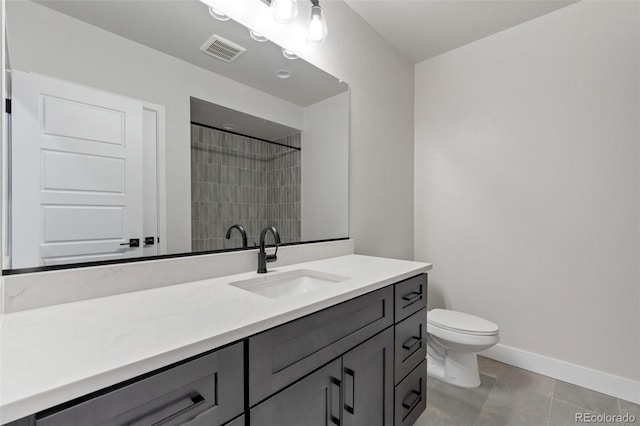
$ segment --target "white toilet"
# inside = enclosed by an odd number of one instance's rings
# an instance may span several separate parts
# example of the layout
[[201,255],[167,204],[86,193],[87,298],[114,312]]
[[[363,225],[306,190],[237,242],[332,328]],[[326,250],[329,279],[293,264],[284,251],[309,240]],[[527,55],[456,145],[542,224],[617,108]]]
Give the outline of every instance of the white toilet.
[[472,315],[445,309],[434,309],[427,312],[427,374],[456,386],[467,388],[472,388],[480,386],[480,379],[477,360],[477,352],[487,349],[498,343],[499,339],[499,329],[497,325],[489,321]]

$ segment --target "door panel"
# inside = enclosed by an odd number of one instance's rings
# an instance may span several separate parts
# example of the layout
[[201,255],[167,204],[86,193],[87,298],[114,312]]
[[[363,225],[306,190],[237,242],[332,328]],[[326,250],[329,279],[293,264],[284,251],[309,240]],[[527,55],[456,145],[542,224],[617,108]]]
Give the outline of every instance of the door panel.
[[343,405],[344,409],[343,418],[345,426],[393,426],[393,326],[354,349],[343,356]]
[[100,142],[124,146],[125,120],[125,115],[123,111],[113,110],[96,105],[97,100],[92,100],[88,103],[77,102],[70,98],[65,99],[42,95],[42,128],[45,135],[75,138],[87,142]]
[[[106,239],[124,239],[124,207],[106,206],[54,206],[43,206],[43,220],[44,242],[48,243],[91,240]],[[96,226],[99,222],[100,226]]]
[[[43,190],[56,190],[123,193],[125,191],[124,184],[124,161],[119,159],[81,154],[62,153],[53,151],[43,151]],[[78,179],[78,176],[82,176],[86,170],[91,170],[91,179]]]
[[337,359],[319,370],[251,409],[250,421],[252,426],[282,426],[286,425],[307,426],[319,426],[340,425],[340,381],[341,359]]
[[142,247],[132,248],[124,244],[131,238],[143,238],[143,167],[142,163],[143,141],[143,102],[110,93],[41,75],[14,70],[12,74],[13,94],[12,106],[11,187],[12,201],[11,228],[11,268],[18,268],[71,262],[136,257],[143,254]]

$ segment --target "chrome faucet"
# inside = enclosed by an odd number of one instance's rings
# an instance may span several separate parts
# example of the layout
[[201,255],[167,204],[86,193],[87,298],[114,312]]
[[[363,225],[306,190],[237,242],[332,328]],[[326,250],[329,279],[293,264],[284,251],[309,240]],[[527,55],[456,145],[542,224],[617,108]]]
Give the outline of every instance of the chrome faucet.
[[227,230],[225,238],[228,240],[230,239],[232,231],[235,227],[240,233],[242,237],[242,247],[245,248],[247,247],[247,235],[245,230],[243,226],[238,224],[235,224],[230,227]]
[[[257,273],[267,273],[267,268],[266,264],[268,263],[277,261],[277,253],[278,247],[281,241],[279,234],[276,228],[272,226],[270,226],[263,229],[260,235],[260,247],[258,255],[258,268]],[[265,244],[265,239],[267,232],[271,232],[274,237],[276,249],[273,255],[266,255]]]

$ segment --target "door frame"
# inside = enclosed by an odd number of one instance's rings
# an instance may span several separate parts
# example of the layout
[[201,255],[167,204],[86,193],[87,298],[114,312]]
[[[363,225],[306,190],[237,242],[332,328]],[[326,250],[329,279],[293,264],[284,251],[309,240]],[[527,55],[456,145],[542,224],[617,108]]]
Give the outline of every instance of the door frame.
[[[162,255],[167,254],[167,229],[166,206],[166,115],[164,106],[159,105],[144,101],[142,101],[143,105],[143,110],[147,110],[155,112],[157,117],[156,128],[157,135],[156,150],[156,191],[157,197],[156,201],[157,223],[157,236],[160,240],[157,241],[158,251],[157,255]],[[143,157],[143,165],[146,160]]]

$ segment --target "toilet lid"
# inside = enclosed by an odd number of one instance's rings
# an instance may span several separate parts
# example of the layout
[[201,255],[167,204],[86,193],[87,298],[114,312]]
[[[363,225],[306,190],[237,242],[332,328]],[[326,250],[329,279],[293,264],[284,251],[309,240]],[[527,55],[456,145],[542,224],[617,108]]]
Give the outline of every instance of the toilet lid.
[[499,329],[497,325],[487,320],[468,314],[451,310],[439,309],[433,309],[427,313],[427,320],[430,324],[447,329],[471,334],[482,335],[494,335],[498,333]]

